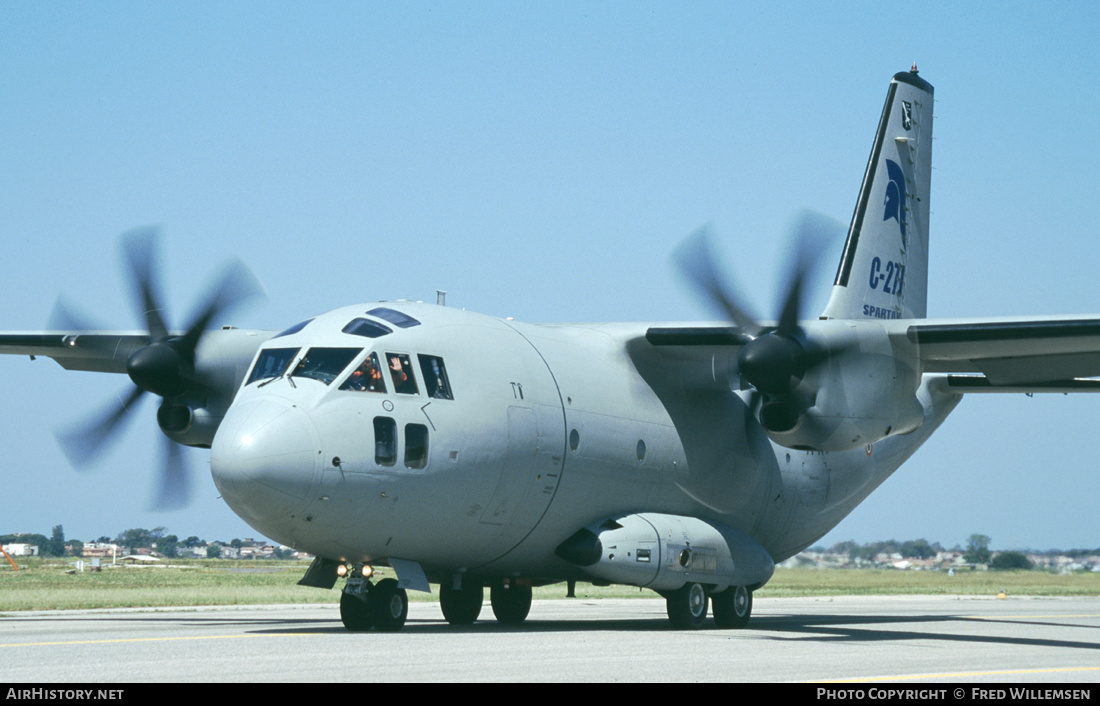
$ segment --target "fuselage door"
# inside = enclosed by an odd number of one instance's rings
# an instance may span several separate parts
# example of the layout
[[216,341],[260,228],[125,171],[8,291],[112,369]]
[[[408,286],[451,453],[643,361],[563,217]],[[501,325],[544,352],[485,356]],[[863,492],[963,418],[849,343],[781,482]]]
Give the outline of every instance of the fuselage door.
[[559,449],[554,449],[546,430],[552,419],[540,419],[539,408],[510,406],[507,411],[508,436],[507,455],[496,488],[480,519],[484,524],[507,525],[531,529],[541,519],[554,495],[560,475],[562,461]]

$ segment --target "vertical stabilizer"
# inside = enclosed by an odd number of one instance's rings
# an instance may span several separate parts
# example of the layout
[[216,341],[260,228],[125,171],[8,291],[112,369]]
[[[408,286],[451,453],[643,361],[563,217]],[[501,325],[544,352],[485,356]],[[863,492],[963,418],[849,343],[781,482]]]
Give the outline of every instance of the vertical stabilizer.
[[930,187],[932,140],[933,87],[918,76],[915,65],[911,71],[896,74],[891,82],[830,299],[821,317],[858,319],[922,318],[926,316]]

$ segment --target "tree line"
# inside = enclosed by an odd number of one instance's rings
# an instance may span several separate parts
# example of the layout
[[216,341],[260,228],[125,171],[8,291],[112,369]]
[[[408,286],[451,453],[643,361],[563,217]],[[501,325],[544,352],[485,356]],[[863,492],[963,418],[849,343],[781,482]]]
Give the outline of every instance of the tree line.
[[[900,541],[894,540],[879,541],[862,544],[850,540],[838,543],[829,548],[813,547],[815,552],[846,555],[852,560],[872,561],[879,555],[896,555],[906,559],[932,559],[944,551],[960,552],[965,563],[975,565],[985,565],[995,569],[1033,569],[1033,563],[1024,552],[1014,550],[998,551],[990,549],[991,537],[977,533],[970,536],[965,547],[957,546],[947,549],[937,542],[932,542],[922,539]],[[1066,556],[1072,558],[1081,558],[1100,554],[1100,548],[1086,549],[1032,551],[1028,553],[1050,556]]]
[[[114,544],[129,550],[142,549],[155,549],[160,554],[168,558],[178,558],[184,550],[192,550],[205,547],[207,559],[221,557],[221,547],[226,546],[237,548],[247,545],[244,541],[236,538],[227,542],[219,541],[209,542],[193,535],[183,539],[167,532],[165,527],[161,526],[152,529],[134,528],[122,531],[116,537],[102,536],[87,542],[101,544]],[[38,547],[39,555],[49,557],[82,556],[85,542],[77,539],[66,539],[63,526],[55,525],[49,537],[36,533],[0,535],[0,544],[30,544]],[[277,550],[277,557],[282,559],[283,553]]]

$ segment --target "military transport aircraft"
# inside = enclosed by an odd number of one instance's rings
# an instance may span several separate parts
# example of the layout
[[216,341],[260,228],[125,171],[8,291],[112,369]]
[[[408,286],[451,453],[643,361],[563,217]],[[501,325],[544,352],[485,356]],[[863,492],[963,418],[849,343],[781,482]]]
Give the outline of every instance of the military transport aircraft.
[[[62,314],[51,331],[0,333],[0,353],[50,356],[67,369],[127,373],[135,386],[125,401],[64,446],[79,462],[111,435],[134,401],[147,392],[162,397],[157,423],[172,442],[209,449],[212,475],[226,503],[262,535],[316,555],[301,584],[329,588],[344,577],[341,619],[349,630],[399,630],[406,620],[407,589],[428,591],[435,582],[445,620],[461,626],[478,620],[487,586],[496,620],[516,624],[527,618],[534,586],[570,581],[647,587],[664,596],[673,626],[698,629],[711,611],[718,627],[743,627],[751,615],[753,591],[769,581],[775,565],[820,539],[917,450],[967,393],[1097,391],[1100,372],[1100,318],[934,320],[926,318],[933,89],[914,69],[892,78],[828,304],[818,319],[800,320],[801,289],[828,224],[808,216],[777,321],[760,323],[731,295],[708,253],[706,232],[691,236],[677,252],[680,267],[728,317],[727,323],[528,325],[428,303],[384,302],[339,308],[277,332],[206,327],[255,286],[245,269],[231,269],[194,323],[182,331],[170,331],[160,312],[151,234],[138,231],[125,239],[146,331],[93,331]],[[164,498],[176,499],[178,462],[169,454]],[[372,566],[390,566],[398,577],[372,581]]]

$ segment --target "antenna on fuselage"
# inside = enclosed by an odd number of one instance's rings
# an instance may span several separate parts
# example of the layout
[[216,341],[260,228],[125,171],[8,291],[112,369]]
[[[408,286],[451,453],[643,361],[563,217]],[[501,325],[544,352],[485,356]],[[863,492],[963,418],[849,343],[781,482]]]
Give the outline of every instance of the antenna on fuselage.
[[442,290],[436,290],[437,298],[437,305],[445,306],[445,302],[446,292]]

